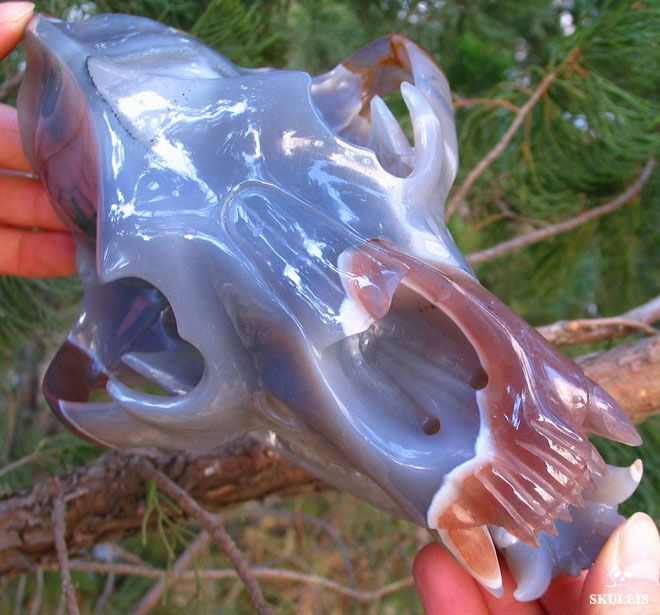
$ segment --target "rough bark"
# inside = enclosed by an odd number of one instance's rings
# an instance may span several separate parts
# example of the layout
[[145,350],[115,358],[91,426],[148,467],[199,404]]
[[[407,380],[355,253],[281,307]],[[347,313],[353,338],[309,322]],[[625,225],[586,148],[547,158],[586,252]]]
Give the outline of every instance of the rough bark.
[[549,341],[556,346],[565,346],[591,343],[604,340],[625,337],[633,333],[642,332],[653,335],[658,332],[650,325],[660,321],[660,295],[644,304],[616,317],[570,320],[562,320],[549,325],[538,327],[539,332]]
[[[325,485],[287,461],[250,439],[242,439],[213,452],[201,454],[159,454],[151,451],[152,462],[178,484],[189,492],[204,508],[214,511],[273,494],[284,496],[325,489]],[[67,547],[72,556],[88,550],[96,544],[134,534],[140,530],[145,504],[145,489],[143,481],[129,469],[129,457],[116,452],[111,452],[69,474],[60,478],[67,510]],[[52,480],[45,480],[20,493],[0,499],[0,576],[33,568],[37,564],[52,564],[55,560],[55,549],[50,510],[57,488]],[[637,422],[660,408],[660,335],[634,343],[622,346],[596,356],[586,357],[580,361],[587,374],[606,388]]]
[[[289,495],[323,489],[322,483],[252,440],[242,439],[216,451],[205,453],[154,454],[153,463],[188,492],[206,509],[215,511],[272,494]],[[129,456],[116,452],[110,452],[60,479],[67,510],[66,526],[68,530],[66,538],[69,554],[85,552],[96,544],[136,533],[140,530],[145,504],[145,485],[139,475],[129,467]],[[30,569],[37,563],[55,562],[55,547],[51,519],[52,503],[57,490],[53,479],[37,483],[27,490],[0,500],[0,575]]]

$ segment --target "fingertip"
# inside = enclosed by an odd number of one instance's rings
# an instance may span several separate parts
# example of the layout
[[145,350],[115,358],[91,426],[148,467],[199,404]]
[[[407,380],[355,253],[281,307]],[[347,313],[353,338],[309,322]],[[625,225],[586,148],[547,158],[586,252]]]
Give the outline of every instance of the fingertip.
[[0,275],[8,275],[38,278],[67,276],[75,273],[75,241],[68,233],[51,231],[38,232],[25,230],[6,228],[0,226]]
[[[593,615],[601,613],[626,613],[631,606],[643,606],[650,612],[660,612],[660,584],[658,580],[660,568],[660,539],[656,525],[650,517],[643,513],[636,513],[615,530],[606,543],[586,578],[582,593],[582,611]],[[625,597],[626,604],[620,602]]]
[[560,613],[569,611],[575,608],[580,602],[582,591],[585,581],[587,575],[587,571],[583,571],[579,576],[561,575],[554,579],[546,591],[540,599],[541,603],[548,613]]
[[445,554],[444,550],[437,544],[431,543],[423,548],[417,555],[413,564],[413,577],[417,578],[417,575],[421,577],[427,574],[428,570],[436,565],[439,558],[442,558]]
[[70,234],[61,232],[45,232],[43,233],[33,233],[35,237],[34,242],[39,244],[36,248],[31,277],[59,277],[73,275],[76,271],[76,244]]
[[13,24],[17,22],[25,24],[34,12],[35,6],[33,2],[3,2],[0,6],[0,26],[3,26],[7,24]]
[[0,5],[0,59],[4,58],[18,43],[22,36],[24,30],[34,11],[35,5],[30,2],[5,2]]
[[413,578],[426,615],[433,615],[443,613],[467,613],[479,615],[488,613],[487,609],[477,585],[473,578],[455,561],[453,557],[437,544],[430,544],[422,549],[416,558],[413,567]]

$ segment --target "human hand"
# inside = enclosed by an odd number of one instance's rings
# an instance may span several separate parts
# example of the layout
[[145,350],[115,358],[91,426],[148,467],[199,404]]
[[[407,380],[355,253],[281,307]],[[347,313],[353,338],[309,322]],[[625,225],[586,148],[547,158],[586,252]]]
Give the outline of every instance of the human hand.
[[[16,109],[0,103],[0,274],[34,277],[46,277],[68,275],[75,271],[75,243],[53,210],[42,184],[38,180],[20,176],[20,173],[32,173],[33,169],[25,156],[21,143]],[[4,58],[18,43],[34,9],[34,4],[27,2],[6,2],[0,4],[0,60]]]
[[525,603],[517,602],[513,597],[515,582],[506,565],[502,564],[504,595],[499,600],[483,588],[447,553],[437,544],[428,545],[417,556],[413,569],[415,583],[427,615],[453,614],[484,615],[522,615],[580,613],[584,615],[623,615],[660,613],[660,585],[658,581],[660,566],[660,540],[656,526],[648,515],[636,513],[612,534],[591,569],[576,577],[565,575],[555,579],[547,591],[539,600]]

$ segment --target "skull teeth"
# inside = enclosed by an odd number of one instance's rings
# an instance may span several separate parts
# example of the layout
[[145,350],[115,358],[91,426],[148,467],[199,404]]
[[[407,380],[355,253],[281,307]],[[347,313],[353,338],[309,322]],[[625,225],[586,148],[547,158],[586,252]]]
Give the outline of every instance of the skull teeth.
[[432,203],[436,201],[440,185],[443,160],[443,140],[439,121],[426,97],[417,86],[404,82],[401,86],[401,93],[412,118],[414,138],[414,167],[412,173],[405,180],[409,197],[417,203]]
[[414,151],[410,144],[399,123],[389,108],[379,96],[375,96],[371,102],[371,122],[368,146],[374,150],[381,163],[387,171],[398,176],[404,177],[410,174],[414,161]]
[[531,548],[520,541],[502,528],[492,528],[492,533],[495,543],[499,548],[504,550],[505,558],[517,585],[514,596],[518,601],[526,601],[535,599],[544,593],[551,582],[553,574],[552,565],[552,557],[545,542],[541,542],[538,547]]
[[493,540],[486,526],[476,526],[476,527],[437,531],[440,540],[471,576],[498,598],[503,594],[503,582],[499,563]]
[[636,490],[641,480],[643,473],[643,464],[641,459],[637,459],[630,467],[619,467],[608,465],[608,473],[604,476],[593,477],[597,487],[594,493],[585,493],[586,498],[614,506],[623,502],[629,498]]

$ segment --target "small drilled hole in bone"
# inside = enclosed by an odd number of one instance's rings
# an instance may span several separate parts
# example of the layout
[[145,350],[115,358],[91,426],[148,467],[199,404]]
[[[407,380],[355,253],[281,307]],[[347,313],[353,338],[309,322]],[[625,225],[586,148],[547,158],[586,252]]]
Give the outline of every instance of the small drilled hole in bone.
[[424,433],[427,435],[434,435],[440,432],[441,426],[440,419],[436,416],[430,416],[424,420],[423,427]]
[[487,373],[481,367],[472,377],[470,383],[471,387],[476,390],[480,390],[486,387],[488,383],[489,379]]

